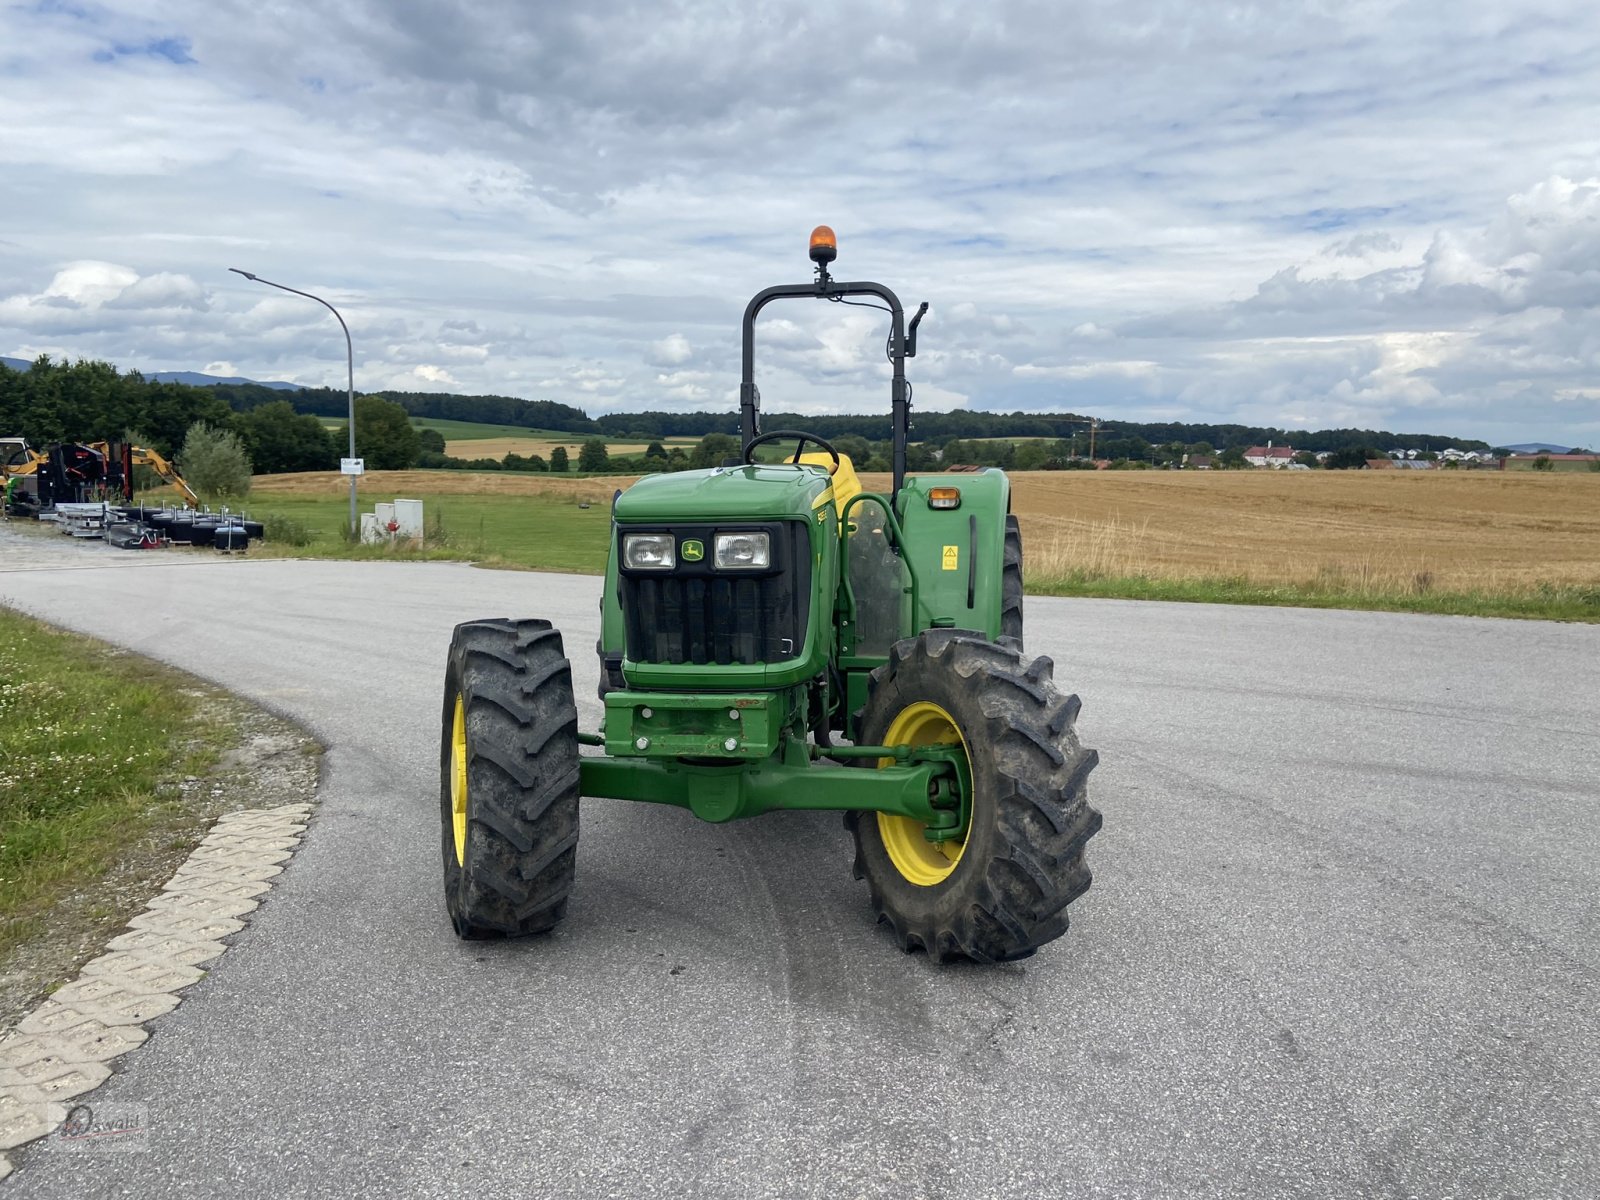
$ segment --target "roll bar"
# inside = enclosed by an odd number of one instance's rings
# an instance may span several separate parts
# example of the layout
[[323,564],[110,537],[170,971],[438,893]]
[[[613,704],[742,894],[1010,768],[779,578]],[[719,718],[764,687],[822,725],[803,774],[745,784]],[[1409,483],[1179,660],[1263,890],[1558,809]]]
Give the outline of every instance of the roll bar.
[[742,369],[740,393],[741,444],[744,449],[760,433],[759,410],[760,394],[754,380],[754,322],[759,313],[771,301],[789,298],[811,298],[837,301],[852,295],[874,296],[886,302],[891,316],[889,355],[893,368],[891,389],[893,494],[897,496],[905,477],[909,422],[909,390],[904,367],[905,358],[915,355],[916,327],[929,306],[924,301],[912,321],[908,337],[901,303],[892,289],[871,281],[838,282],[828,274],[826,261],[817,261],[817,278],[810,284],[776,285],[762,290],[752,298],[745,309],[742,327]]

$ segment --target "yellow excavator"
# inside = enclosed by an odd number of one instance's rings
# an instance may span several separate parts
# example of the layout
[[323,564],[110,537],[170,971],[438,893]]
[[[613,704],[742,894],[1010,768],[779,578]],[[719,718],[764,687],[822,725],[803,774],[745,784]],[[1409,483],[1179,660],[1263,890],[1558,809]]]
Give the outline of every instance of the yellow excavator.
[[48,455],[32,450],[25,439],[19,438],[0,438],[0,478],[9,478],[15,476],[26,476],[35,474],[42,465],[48,461]]
[[18,498],[17,494],[23,478],[36,475],[43,465],[49,461],[48,455],[32,450],[24,438],[0,438],[0,512],[7,510]]
[[[149,466],[167,483],[174,487],[190,507],[199,508],[201,504],[199,497],[178,473],[170,461],[155,450],[133,445],[124,444],[119,448],[122,453],[125,472],[129,472],[133,466]],[[87,443],[93,449],[101,453],[109,461],[114,457],[111,445],[105,442]]]
[[[127,444],[115,445],[102,441],[83,444],[101,456],[106,464],[119,460],[123,468],[123,478],[131,483],[131,469],[135,466],[148,466],[177,491],[187,505],[197,509],[202,507],[200,499],[167,458],[153,449]],[[0,497],[11,501],[12,481],[38,476],[51,461],[50,453],[33,450],[23,437],[0,438]]]

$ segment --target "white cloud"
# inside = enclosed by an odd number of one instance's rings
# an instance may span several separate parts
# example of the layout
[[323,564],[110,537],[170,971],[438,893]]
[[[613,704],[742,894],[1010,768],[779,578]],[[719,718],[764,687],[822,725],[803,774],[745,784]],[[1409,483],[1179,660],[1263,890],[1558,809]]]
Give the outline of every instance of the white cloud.
[[674,333],[652,344],[649,361],[654,364],[664,366],[675,366],[690,361],[693,356],[693,350],[687,339],[680,333]]
[[[66,4],[7,11],[7,170],[0,177],[0,354],[44,346],[154,371],[225,361],[251,377],[344,383],[344,335],[323,307],[226,275],[235,265],[326,297],[350,323],[361,387],[396,380],[561,400],[595,410],[734,403],[742,305],[764,285],[808,280],[805,232],[825,220],[841,234],[840,278],[875,278],[931,308],[911,370],[919,405],[1076,409],[1114,419],[1159,412],[1198,421],[1368,422],[1493,438],[1596,441],[1600,247],[1590,59],[1600,50],[1600,25],[1578,0],[1457,3],[1446,26],[1423,0],[1343,7],[1291,0],[1181,8],[1156,0],[1074,8],[1032,0],[918,10],[820,0],[804,9],[683,2],[641,24],[632,5],[384,4],[223,6],[180,0],[78,15]],[[757,332],[758,376],[770,403],[803,411],[886,411],[885,314],[789,301],[765,310]],[[816,30],[830,30],[829,54],[815,54]],[[663,382],[689,364],[704,377]]]
[[1380,230],[1376,230],[1354,236],[1329,245],[1323,252],[1331,256],[1342,258],[1366,258],[1379,254],[1401,250],[1401,243],[1389,234]]
[[40,297],[40,301],[65,300],[77,306],[94,307],[116,298],[140,280],[138,274],[129,268],[108,262],[87,261],[70,263],[57,272]]
[[186,275],[162,272],[135,280],[106,303],[113,307],[137,309],[185,309],[203,312],[208,306],[208,300],[204,291],[196,281]]

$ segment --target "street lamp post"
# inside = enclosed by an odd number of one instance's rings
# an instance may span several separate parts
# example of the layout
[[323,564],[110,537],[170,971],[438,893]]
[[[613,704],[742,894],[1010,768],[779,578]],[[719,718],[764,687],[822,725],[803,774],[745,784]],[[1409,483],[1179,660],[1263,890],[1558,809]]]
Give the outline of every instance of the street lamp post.
[[[355,417],[353,383],[353,346],[348,327],[342,317],[332,304],[316,295],[262,278],[252,273],[236,268],[228,268],[231,272],[239,274],[247,279],[283,290],[314,300],[328,309],[338,320],[347,342],[348,436],[348,457],[353,461],[356,457],[355,434]],[[357,474],[350,474],[349,514],[351,538],[360,537],[357,510]]]

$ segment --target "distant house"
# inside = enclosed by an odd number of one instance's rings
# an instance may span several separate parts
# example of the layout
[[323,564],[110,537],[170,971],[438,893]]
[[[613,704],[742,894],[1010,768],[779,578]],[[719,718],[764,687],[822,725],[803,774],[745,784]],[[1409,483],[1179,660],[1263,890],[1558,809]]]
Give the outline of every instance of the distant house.
[[1386,457],[1381,458],[1365,460],[1367,469],[1395,469],[1401,465],[1399,461]]
[[1244,456],[1246,462],[1253,467],[1268,467],[1282,469],[1292,462],[1295,452],[1292,447],[1273,447],[1269,445],[1265,447],[1252,447],[1246,450]]
[[1185,454],[1183,464],[1186,469],[1203,470],[1210,470],[1215,468],[1216,460],[1214,456],[1193,454]]

